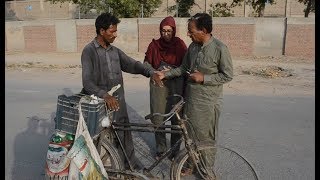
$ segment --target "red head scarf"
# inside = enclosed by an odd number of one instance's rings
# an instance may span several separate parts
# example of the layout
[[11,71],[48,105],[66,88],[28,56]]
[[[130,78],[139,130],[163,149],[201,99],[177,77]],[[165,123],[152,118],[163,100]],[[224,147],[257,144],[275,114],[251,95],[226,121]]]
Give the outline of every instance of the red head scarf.
[[[149,62],[155,69],[159,68],[161,60],[171,65],[180,66],[180,65],[182,61],[183,57],[187,50],[187,48],[183,40],[182,40],[178,37],[175,36],[176,32],[176,26],[175,21],[173,17],[170,16],[165,18],[161,21],[159,30],[161,38],[157,39],[158,40],[153,39],[151,43],[149,44],[147,52],[146,51],[145,61]],[[168,25],[171,26],[173,30],[172,38],[170,42],[166,42],[162,37],[161,30],[163,27]]]

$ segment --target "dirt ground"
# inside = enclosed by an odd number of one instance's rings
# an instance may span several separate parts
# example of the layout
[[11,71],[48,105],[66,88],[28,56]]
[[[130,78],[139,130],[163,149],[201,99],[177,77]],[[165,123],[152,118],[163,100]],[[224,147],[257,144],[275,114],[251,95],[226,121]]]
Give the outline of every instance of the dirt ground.
[[[243,95],[274,96],[314,96],[315,92],[315,70],[314,59],[308,59],[293,57],[280,56],[276,57],[270,56],[262,57],[233,57],[234,73],[234,79],[223,87],[226,94]],[[5,68],[6,76],[15,76],[15,78],[36,77],[35,79],[58,81],[69,79],[81,82],[81,72],[80,53],[27,53],[17,52],[15,53],[6,53],[5,60],[6,70]],[[147,83],[149,80],[139,75],[133,75],[124,73],[124,79],[125,83],[137,88],[142,87],[140,83]],[[142,61],[144,57],[144,53],[132,53],[128,55],[138,60]]]

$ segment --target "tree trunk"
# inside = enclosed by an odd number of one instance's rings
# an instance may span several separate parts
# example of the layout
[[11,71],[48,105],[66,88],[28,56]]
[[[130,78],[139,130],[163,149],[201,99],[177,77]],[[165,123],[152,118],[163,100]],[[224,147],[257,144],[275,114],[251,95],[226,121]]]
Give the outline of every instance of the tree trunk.
[[305,10],[305,17],[308,17],[309,13],[310,13],[311,5],[312,0],[309,0],[307,6]]
[[265,3],[261,4],[258,4],[257,6],[258,8],[257,7],[258,11],[258,17],[264,17]]

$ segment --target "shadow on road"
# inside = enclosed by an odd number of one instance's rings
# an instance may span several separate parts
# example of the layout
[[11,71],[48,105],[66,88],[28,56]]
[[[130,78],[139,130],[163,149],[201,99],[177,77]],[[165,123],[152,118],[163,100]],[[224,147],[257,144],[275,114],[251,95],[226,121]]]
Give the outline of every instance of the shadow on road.
[[[154,133],[146,132],[133,132],[133,135],[142,139],[146,144],[151,151],[155,151],[155,140]],[[149,124],[151,123],[150,120],[145,120],[144,117],[140,116],[131,106],[127,105],[127,109],[130,121],[130,122],[135,123],[140,123]]]
[[15,137],[14,146],[14,158],[15,156],[14,163],[12,169],[12,179],[16,180],[21,179],[44,179],[44,172],[46,156],[49,139],[54,129],[54,123],[53,119],[55,115],[54,111],[49,118],[43,118],[36,116],[28,117],[28,125],[27,129],[19,134]]
[[[155,143],[155,138],[154,133],[150,132],[136,132],[132,132],[134,142],[134,146],[136,153],[136,155],[141,162],[145,167],[149,167],[154,161],[155,163],[155,158],[154,160],[156,150]],[[170,165],[171,165],[167,158],[165,159],[152,170],[151,173],[152,174],[157,177],[161,179],[168,179],[167,175],[169,175]],[[140,115],[131,107],[127,104],[127,109],[129,118],[131,123],[136,123],[151,124],[150,120],[146,120]]]

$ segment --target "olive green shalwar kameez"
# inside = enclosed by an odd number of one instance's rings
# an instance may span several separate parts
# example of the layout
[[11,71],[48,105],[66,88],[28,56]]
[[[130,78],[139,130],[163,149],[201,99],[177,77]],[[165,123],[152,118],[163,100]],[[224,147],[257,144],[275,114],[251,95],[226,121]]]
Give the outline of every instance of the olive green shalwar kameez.
[[223,86],[226,83],[232,80],[233,76],[233,67],[230,54],[226,45],[212,36],[209,41],[202,45],[194,43],[191,43],[180,67],[171,70],[165,73],[165,78],[170,78],[183,75],[188,71],[192,73],[195,69],[204,74],[204,79],[203,83],[196,83],[190,80],[187,80],[185,92],[185,97],[186,103],[184,107],[184,113],[188,118],[194,129],[196,137],[199,141],[207,141],[216,142],[218,123],[222,104]]

